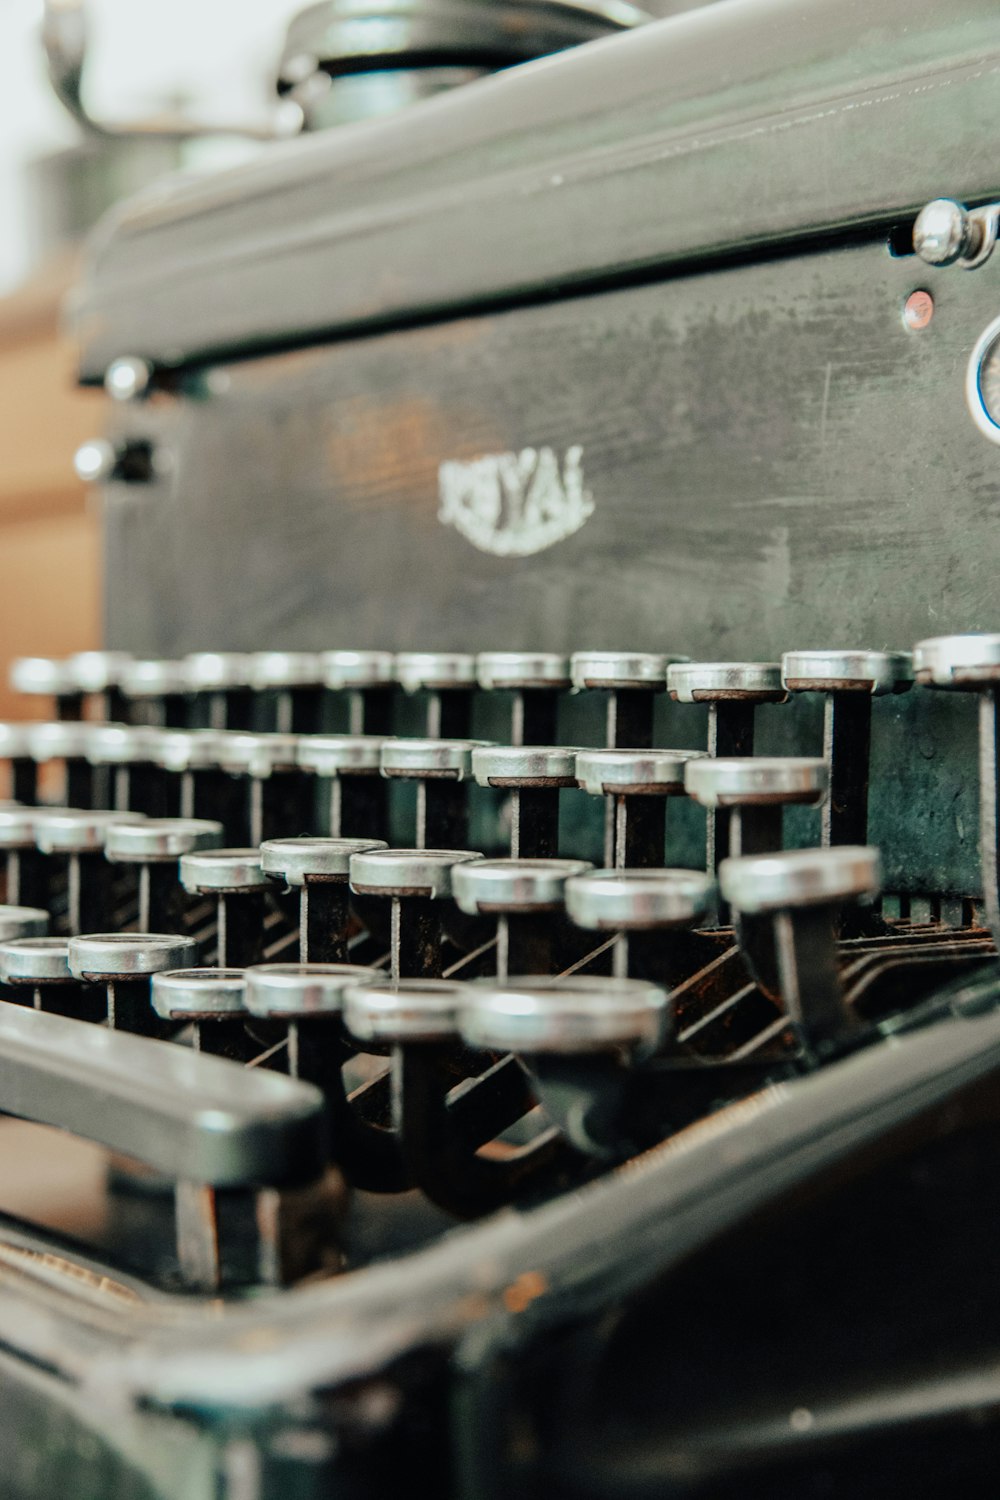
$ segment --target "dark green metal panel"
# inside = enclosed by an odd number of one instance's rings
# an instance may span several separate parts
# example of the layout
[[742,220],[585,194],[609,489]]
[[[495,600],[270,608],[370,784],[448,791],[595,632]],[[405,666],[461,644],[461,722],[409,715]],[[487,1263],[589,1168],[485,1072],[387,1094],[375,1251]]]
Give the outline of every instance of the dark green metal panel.
[[[594,643],[674,650],[721,659],[768,659],[791,647],[908,646],[928,633],[996,627],[994,549],[1000,452],[974,429],[963,397],[964,366],[977,335],[1000,308],[998,269],[933,271],[874,242],[719,269],[666,282],[249,362],[192,376],[182,398],[127,411],[121,428],[166,446],[176,461],[169,481],[111,489],[106,517],[109,642],[164,655],[201,647],[352,646],[570,649]],[[976,890],[971,703],[937,701],[923,691],[876,707],[876,799],[873,834],[885,840],[893,883],[921,889]],[[492,556],[438,518],[440,465],[549,446],[560,465],[575,446],[593,511],[575,533],[532,556]],[[774,712],[774,744],[819,743],[798,705]],[[937,311],[924,332],[909,332],[900,315],[906,297],[918,285],[932,289]],[[517,529],[504,512],[495,529]]]

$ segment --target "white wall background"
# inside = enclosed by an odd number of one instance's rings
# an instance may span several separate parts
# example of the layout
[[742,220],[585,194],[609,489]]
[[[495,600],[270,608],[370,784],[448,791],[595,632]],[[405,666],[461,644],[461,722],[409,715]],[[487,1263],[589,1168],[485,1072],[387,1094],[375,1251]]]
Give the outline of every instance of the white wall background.
[[[121,119],[149,113],[176,100],[181,92],[193,108],[212,115],[259,116],[266,106],[287,19],[304,5],[304,0],[89,0],[93,49],[86,77],[86,101],[95,114]],[[32,159],[73,143],[78,131],[49,90],[39,40],[40,0],[0,0],[0,296],[14,286],[30,271],[31,247],[23,169]],[[202,143],[192,150],[192,164],[214,162],[247,150],[237,143]]]

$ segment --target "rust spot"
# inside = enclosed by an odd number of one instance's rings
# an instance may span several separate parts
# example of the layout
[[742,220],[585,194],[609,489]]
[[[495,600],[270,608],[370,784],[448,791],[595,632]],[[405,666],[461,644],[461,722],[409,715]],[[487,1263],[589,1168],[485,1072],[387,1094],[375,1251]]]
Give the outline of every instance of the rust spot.
[[510,1312],[517,1313],[524,1311],[532,1302],[547,1292],[548,1284],[546,1277],[540,1271],[529,1271],[521,1274],[504,1290],[503,1297],[505,1305]]

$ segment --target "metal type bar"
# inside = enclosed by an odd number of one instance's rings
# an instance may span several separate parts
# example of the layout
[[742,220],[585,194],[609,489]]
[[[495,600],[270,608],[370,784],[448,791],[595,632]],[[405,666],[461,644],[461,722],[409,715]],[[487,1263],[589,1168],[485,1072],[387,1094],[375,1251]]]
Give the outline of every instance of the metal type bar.
[[442,962],[442,929],[440,903],[426,897],[419,896],[399,897],[394,895],[391,899],[390,930],[390,972],[393,979],[417,977],[441,978]]
[[348,932],[350,920],[349,889],[348,880],[344,879],[308,880],[300,888],[299,961],[305,963],[348,963]]
[[37,774],[38,770],[37,763],[32,759],[24,757],[15,757],[10,760],[11,774],[11,795],[14,800],[26,806],[36,806],[38,802]]
[[843,845],[863,845],[867,843],[872,701],[870,693],[855,691],[833,692],[826,693],[824,713],[824,754],[830,769],[830,794],[823,807],[821,840],[824,846]]
[[266,902],[266,893],[260,889],[243,892],[221,892],[217,904],[217,948],[216,965],[221,968],[244,968],[261,962],[264,954]]
[[131,980],[117,978],[107,983],[107,1024],[112,1030],[150,1038],[162,1038],[167,1036],[175,1029],[171,1023],[165,1023],[156,1015],[151,1002],[149,976]]
[[68,886],[68,929],[71,935],[110,931],[114,925],[115,903],[115,869],[104,857],[103,852],[80,852],[69,854],[67,862]]
[[452,779],[423,778],[417,782],[416,822],[415,847],[420,848],[465,848],[467,844],[468,826],[468,789],[466,784]]
[[329,817],[329,837],[362,837],[385,838],[388,819],[388,782],[379,775],[337,776],[330,778]]
[[293,771],[285,771],[270,776],[249,778],[249,846],[255,846],[269,839],[311,832],[313,820],[311,806],[313,788],[312,777]]
[[213,819],[223,824],[225,846],[230,847],[247,847],[250,842],[248,798],[245,785],[241,779],[221,770],[209,768],[199,768],[182,772],[179,802],[180,816],[186,818]]
[[733,857],[780,851],[783,846],[783,806],[778,804],[734,806],[729,809],[729,847]]
[[150,862],[138,864],[138,910],[137,927],[139,932],[170,933],[184,933],[188,926],[187,918],[192,906],[192,898],[180,883],[177,862]]
[[655,692],[638,689],[611,690],[608,695],[606,741],[608,748],[647,748],[652,745],[654,716],[656,696]]
[[496,965],[498,979],[505,979],[511,975],[548,975],[556,970],[556,928],[559,915],[551,911],[536,912],[524,911],[499,914],[497,921],[497,938]]
[[510,1203],[528,1191],[539,1191],[544,1183],[558,1181],[558,1172],[573,1156],[558,1128],[547,1130],[524,1148],[508,1148],[488,1157],[477,1153],[456,1129],[446,1101],[461,1074],[461,1065],[455,1043],[422,1043],[394,1047],[392,1060],[393,1120],[401,1145],[402,1158],[412,1178],[430,1200],[459,1218],[473,1218]]
[[558,787],[519,787],[511,790],[511,857],[516,858],[551,858],[558,854],[559,792]]
[[[709,706],[709,714],[707,747],[709,756],[720,758],[753,756],[754,746],[755,706],[751,701],[713,701]],[[721,860],[729,856],[729,819],[725,809],[718,809],[709,815],[706,828],[707,850],[707,868],[716,871]]]
[[429,739],[466,739],[470,737],[473,693],[466,689],[436,689],[428,692],[425,735]]
[[512,696],[511,745],[545,745],[558,743],[557,723],[560,691],[537,688],[516,690]]
[[635,796],[615,795],[613,799],[613,846],[610,866],[616,868],[660,867],[664,861],[667,796],[647,795]]

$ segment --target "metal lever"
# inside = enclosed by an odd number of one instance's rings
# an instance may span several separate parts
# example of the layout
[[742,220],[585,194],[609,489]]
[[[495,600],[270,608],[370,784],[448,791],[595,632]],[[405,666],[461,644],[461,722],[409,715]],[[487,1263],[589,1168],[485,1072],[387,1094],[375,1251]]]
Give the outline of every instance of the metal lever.
[[300,133],[304,122],[303,111],[294,101],[285,100],[267,117],[257,122],[248,120],[216,121],[193,119],[179,113],[167,112],[154,117],[117,123],[100,120],[91,115],[82,98],[83,76],[88,46],[88,26],[85,0],[43,0],[42,39],[51,84],[59,100],[76,121],[88,131],[107,138],[158,137],[182,141],[208,136],[240,136],[262,141],[290,138]]
[[[216,1057],[14,1006],[0,1006],[0,1106],[5,1114],[59,1128],[142,1162],[176,1183],[178,1256],[187,1285],[213,1291],[226,1280],[276,1282],[283,1279],[280,1191],[312,1184],[325,1172],[326,1160],[323,1096],[313,1086],[263,1070],[248,1072]],[[228,1264],[227,1216],[257,1225],[249,1263]]]

